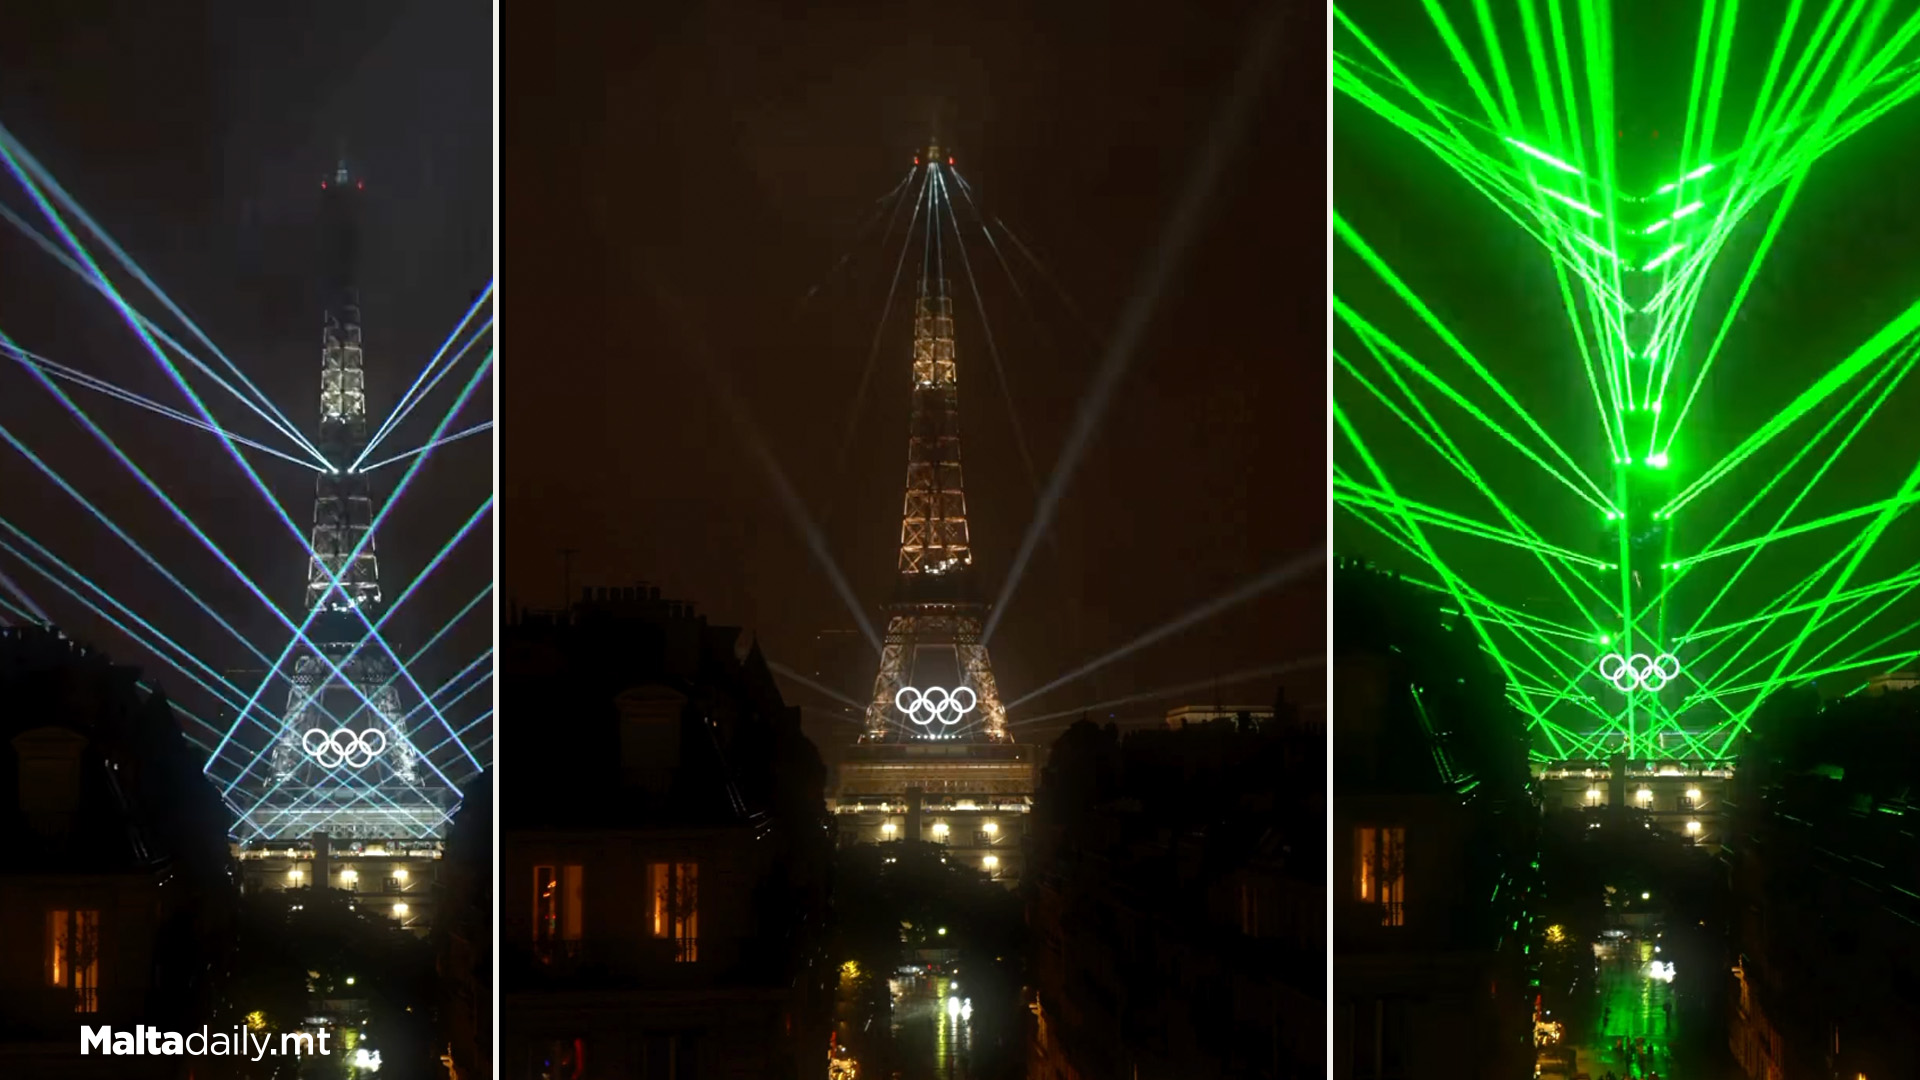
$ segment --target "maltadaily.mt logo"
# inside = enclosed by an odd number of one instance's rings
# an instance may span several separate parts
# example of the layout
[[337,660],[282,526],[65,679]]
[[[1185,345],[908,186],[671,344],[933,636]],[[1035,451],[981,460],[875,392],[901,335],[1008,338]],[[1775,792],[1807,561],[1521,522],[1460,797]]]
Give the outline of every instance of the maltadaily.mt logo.
[[150,1026],[117,1029],[105,1025],[93,1028],[81,1026],[80,1052],[83,1056],[95,1053],[110,1056],[244,1056],[258,1062],[267,1056],[322,1056],[328,1054],[329,1032],[285,1032],[278,1035],[251,1032],[242,1026],[231,1030],[213,1031],[205,1027],[196,1032],[185,1033],[166,1031]]

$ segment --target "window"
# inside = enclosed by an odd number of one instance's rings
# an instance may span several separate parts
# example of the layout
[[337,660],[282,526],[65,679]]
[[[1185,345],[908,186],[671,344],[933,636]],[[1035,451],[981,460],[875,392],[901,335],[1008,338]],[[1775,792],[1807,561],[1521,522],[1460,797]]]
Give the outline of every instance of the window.
[[1404,829],[1396,827],[1361,827],[1356,830],[1356,856],[1357,900],[1382,907],[1381,926],[1403,926],[1405,922],[1404,904],[1405,874]]
[[650,1033],[640,1036],[638,1049],[641,1060],[640,1080],[694,1080],[699,1075],[700,1039],[698,1031],[673,1033]]
[[547,866],[534,867],[534,918],[533,933],[536,949],[543,960],[549,960],[556,954],[572,954],[578,951],[582,927],[583,867],[579,865]]
[[99,916],[98,911],[54,910],[48,913],[48,952],[50,985],[73,992],[75,1013],[94,1013],[99,1011],[98,989]]
[[1390,998],[1363,998],[1355,1001],[1353,1060],[1355,1080],[1405,1080],[1408,1076],[1408,1009],[1406,1000]]
[[697,863],[652,863],[647,866],[650,903],[650,931],[653,938],[675,942],[675,961],[689,963],[697,961],[698,923],[698,868]]

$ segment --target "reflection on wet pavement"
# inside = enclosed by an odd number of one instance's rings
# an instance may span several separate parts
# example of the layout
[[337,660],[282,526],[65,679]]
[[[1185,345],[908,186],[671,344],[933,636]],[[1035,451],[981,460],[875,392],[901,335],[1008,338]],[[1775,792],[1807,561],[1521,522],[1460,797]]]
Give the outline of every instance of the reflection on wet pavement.
[[1602,1080],[1609,1072],[1621,1078],[1657,1077],[1673,1080],[1671,1050],[1673,1031],[1672,965],[1662,957],[1658,938],[1600,942],[1593,945],[1599,968],[1597,983],[1600,1013],[1584,1038],[1575,1041],[1577,1072],[1585,1072],[1594,1080]]
[[942,975],[895,978],[888,983],[893,997],[892,1033],[899,1080],[970,1080],[973,1043],[972,1004],[958,980]]

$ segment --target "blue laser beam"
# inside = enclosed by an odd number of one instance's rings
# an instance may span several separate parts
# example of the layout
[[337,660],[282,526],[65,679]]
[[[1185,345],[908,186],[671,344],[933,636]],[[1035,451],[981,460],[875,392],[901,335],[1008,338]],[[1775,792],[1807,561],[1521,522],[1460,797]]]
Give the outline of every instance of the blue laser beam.
[[[0,540],[0,551],[5,551],[30,569],[35,571],[137,645],[178,671],[217,700],[224,700],[220,690],[200,677],[153,642],[144,638],[110,613],[4,540]],[[101,591],[101,595],[135,621],[141,624],[172,649],[209,672],[212,677],[223,684],[237,697],[240,692],[215,671],[178,643]],[[10,524],[0,520],[1,525],[20,535]],[[51,620],[42,620],[49,626],[53,625]],[[90,581],[85,583],[99,591]]]
[[490,318],[427,383],[418,396],[389,415],[387,428],[364,448],[349,467],[348,472],[355,472],[377,444],[378,440],[397,426],[413,408],[426,398],[444,377],[453,370],[466,353],[491,333],[493,323]]
[[[442,357],[479,310],[491,299],[495,284],[490,281],[481,295],[468,310],[403,395],[393,410],[377,429],[358,459],[350,467],[350,471],[358,468],[359,464],[400,421],[410,408],[416,391],[423,397],[432,389],[430,384],[426,390],[420,390],[421,383],[432,373]],[[474,342],[470,341],[448,364],[449,369]],[[490,329],[493,321],[490,317],[485,326]]]
[[[269,816],[253,823],[258,835],[266,835],[274,824],[302,811],[303,806],[269,808]],[[386,796],[376,789],[368,789],[359,793],[351,800],[335,808],[314,827],[320,828],[341,814],[359,807],[376,795]],[[494,651],[489,649],[434,690],[432,695],[437,698],[476,668],[490,661]],[[490,666],[475,683],[447,700],[444,707],[451,708],[468,695],[489,682],[492,674]],[[449,742],[463,743],[459,737],[482,721],[478,719],[456,730],[449,727],[449,735],[424,753],[436,753]],[[251,821],[266,799],[286,781],[275,781],[262,798],[256,802],[242,815]],[[403,723],[425,706],[426,702],[422,701],[401,717]],[[325,781],[338,781],[341,770],[337,768],[327,770]],[[453,811],[443,811],[441,821],[449,819]],[[398,804],[388,797],[389,806],[398,809]]]
[[[0,611],[10,612],[17,618],[30,625],[41,625],[51,628],[51,623],[38,617],[35,612],[0,597]],[[219,730],[188,710],[167,699],[168,706],[188,719],[205,727],[210,731]],[[197,739],[189,732],[182,730],[181,735],[189,742],[202,749],[207,749],[206,744]],[[136,680],[135,686],[150,695],[157,693],[154,687],[144,681]],[[0,614],[0,627],[13,625],[4,616]],[[19,599],[24,603],[32,605],[31,598],[20,594]]]
[[493,428],[493,421],[486,421],[417,448],[397,454],[370,465],[359,468],[358,473],[368,474],[386,465],[392,464]]
[[[10,169],[38,204],[45,202],[35,185],[20,169],[20,163],[52,192],[126,269],[239,380],[297,441],[307,443],[298,430],[246,376],[112,238],[4,126],[0,126],[0,156],[6,156]],[[94,274],[105,284],[107,278],[93,265]],[[69,236],[70,245],[76,242]]]
[[[136,311],[135,316],[146,330],[281,434],[287,437],[292,444],[305,452],[322,467],[331,467],[319,450],[296,429],[283,425],[282,421],[268,414],[156,323]],[[0,216],[33,241],[64,267],[82,279],[87,286],[104,296],[109,295],[109,289],[81,264],[4,204],[0,204]]]
[[[58,212],[6,152],[4,147],[0,147],[0,155],[6,155],[9,168],[26,189],[48,221],[61,236],[78,259],[91,269],[122,316],[164,368],[178,389],[182,391],[210,425],[213,420],[203,404],[175,367],[142,328],[130,307],[101,272],[95,262]],[[166,504],[175,517],[229,568],[236,576],[269,610],[278,619],[291,629],[294,625],[236,565],[141,471],[118,448],[65,394],[36,372],[36,376],[75,414],[156,497]],[[315,562],[321,561],[298,526],[294,523],[251,466],[222,434],[222,441],[232,458],[240,467],[256,490]],[[306,628],[319,610],[317,606],[309,614],[306,622],[295,628],[296,642],[304,642],[320,661],[329,668],[334,679],[365,700],[366,696],[362,689],[345,678],[339,664],[305,637]],[[329,598],[338,590],[340,577],[374,534],[370,527],[347,561],[333,577],[322,599]],[[453,409],[436,428],[433,437],[438,438],[453,417],[465,404],[477,382],[471,380]],[[393,498],[397,500],[428,455],[419,456],[397,489]],[[377,630],[357,606],[354,611],[376,641],[386,647]],[[454,786],[432,761],[426,764],[444,784],[458,793]],[[250,712],[259,699],[257,693],[249,701],[246,712]],[[476,378],[491,368],[490,355]],[[381,512],[382,518],[394,503],[391,499]],[[409,742],[403,733],[395,731],[394,736]],[[272,679],[270,674],[263,682],[262,689]],[[419,692],[408,673],[408,681]],[[223,794],[231,794],[233,784]],[[228,740],[222,739],[222,749]],[[283,719],[282,726],[286,726],[287,720]],[[387,653],[393,655],[389,647]]]
[[[372,539],[381,524],[431,455],[424,453],[417,456],[396,487],[395,492],[384,504],[338,569],[330,577],[322,596],[329,598],[339,589],[340,580]],[[471,378],[452,407],[443,418],[432,434],[432,438],[438,439],[454,417],[465,405],[474,392],[491,370],[493,358],[490,353]],[[321,610],[317,605],[307,613],[305,620],[295,630],[293,639],[289,641],[275,665],[285,664],[287,656],[303,641],[332,669],[335,678],[346,681],[336,665],[306,639],[306,631]],[[264,692],[267,683],[264,679],[261,686],[249,700],[249,709],[256,703],[260,694]],[[359,693],[362,700],[369,704],[364,693]],[[231,728],[223,740],[231,739]],[[282,725],[284,731],[287,722],[283,718]],[[232,792],[231,784],[224,794]],[[435,766],[436,775],[441,775]]]
[[0,352],[25,366],[35,367],[46,373],[196,428],[216,434],[223,433],[234,441],[315,472],[325,471],[313,463],[251,439],[212,425],[178,410],[71,367],[56,362],[11,344],[0,344]]

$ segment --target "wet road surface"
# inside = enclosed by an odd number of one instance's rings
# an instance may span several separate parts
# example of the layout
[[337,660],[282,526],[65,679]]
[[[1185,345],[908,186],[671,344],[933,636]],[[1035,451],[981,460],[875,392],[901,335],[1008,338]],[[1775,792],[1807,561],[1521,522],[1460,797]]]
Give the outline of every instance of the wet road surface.
[[1594,1080],[1601,1080],[1610,1072],[1621,1078],[1659,1077],[1663,1080],[1690,1080],[1673,1073],[1672,1045],[1676,1035],[1675,1004],[1671,990],[1672,968],[1662,957],[1657,939],[1597,943],[1594,949],[1600,965],[1597,978],[1600,1012],[1590,1029],[1575,1036],[1576,1072],[1585,1072]]
[[943,976],[894,978],[889,985],[894,997],[892,1022],[895,1066],[903,1080],[972,1080],[971,1064],[973,1044],[972,1003],[958,980]]

